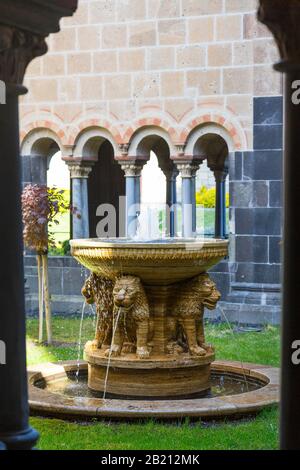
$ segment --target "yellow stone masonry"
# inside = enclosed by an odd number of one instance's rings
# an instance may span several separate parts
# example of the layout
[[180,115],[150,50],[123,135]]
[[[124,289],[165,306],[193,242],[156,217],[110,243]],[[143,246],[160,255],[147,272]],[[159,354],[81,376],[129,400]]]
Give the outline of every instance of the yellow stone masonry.
[[30,91],[22,100],[21,113],[21,137],[23,138],[36,127],[48,126],[56,133],[59,141],[66,146],[71,146],[83,123],[105,126],[119,144],[127,141],[134,129],[150,123],[162,128],[169,133],[174,144],[182,143],[192,124],[212,122],[227,129],[237,148],[252,149],[252,97],[282,94],[281,76],[272,70],[272,65],[278,58],[276,47],[267,29],[256,21],[257,0],[79,0],[79,8],[74,17],[62,20],[62,32],[48,38],[49,54],[32,62],[27,71],[26,82]]

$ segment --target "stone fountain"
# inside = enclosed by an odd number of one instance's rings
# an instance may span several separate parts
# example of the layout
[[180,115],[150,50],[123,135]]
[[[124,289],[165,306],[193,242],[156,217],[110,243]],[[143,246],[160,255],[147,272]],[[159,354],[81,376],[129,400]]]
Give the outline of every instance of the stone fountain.
[[31,412],[40,415],[76,418],[142,419],[146,418],[177,419],[184,417],[207,419],[238,417],[256,413],[265,408],[277,404],[279,399],[279,370],[270,366],[230,361],[215,361],[214,348],[205,341],[203,321],[204,308],[214,309],[221,295],[207,273],[209,269],[227,255],[228,242],[224,240],[182,240],[172,239],[145,243],[132,240],[116,239],[97,240],[75,240],[71,243],[73,256],[92,273],[83,286],[82,293],[87,303],[96,303],[97,317],[95,337],[85,345],[85,361],[68,361],[33,366],[28,370],[29,400]]
[[214,309],[221,296],[207,271],[225,257],[228,251],[228,241],[216,239],[191,240],[173,239],[145,243],[122,239],[89,239],[71,241],[72,255],[92,273],[83,286],[82,293],[88,304],[96,303],[97,319],[95,338],[85,345],[85,358],[88,363],[88,385],[91,390],[104,393],[113,397],[152,398],[172,398],[198,396],[210,389],[211,363],[215,360],[214,347],[206,343],[203,324],[204,308]]

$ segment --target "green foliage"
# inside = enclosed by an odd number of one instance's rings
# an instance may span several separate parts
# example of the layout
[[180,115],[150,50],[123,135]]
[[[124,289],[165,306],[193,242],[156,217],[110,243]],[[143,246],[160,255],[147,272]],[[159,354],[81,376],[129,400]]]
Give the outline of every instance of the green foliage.
[[51,246],[49,249],[49,255],[52,256],[69,256],[71,248],[70,247],[70,241],[68,240],[62,241],[64,242],[58,242],[56,239],[56,243],[55,246]]
[[71,249],[70,244],[70,240],[66,240],[62,242],[62,247],[63,255],[65,256],[70,255]]
[[[209,189],[204,185],[199,188],[196,194],[196,201],[197,205],[201,205],[205,208],[215,208],[216,192],[216,188],[211,188]],[[226,208],[230,207],[229,206],[229,193],[226,193]]]

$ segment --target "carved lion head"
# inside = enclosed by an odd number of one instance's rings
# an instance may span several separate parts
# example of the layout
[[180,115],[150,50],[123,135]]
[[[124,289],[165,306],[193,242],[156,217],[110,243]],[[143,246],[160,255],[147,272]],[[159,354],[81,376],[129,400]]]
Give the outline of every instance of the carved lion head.
[[121,307],[128,308],[132,307],[140,296],[143,291],[143,287],[139,278],[134,276],[126,275],[121,277],[116,280],[113,292],[114,302],[116,306]]
[[206,273],[195,278],[192,288],[194,292],[198,295],[200,301],[204,306],[210,310],[215,309],[217,302],[220,300],[221,296],[220,292],[217,289],[215,284]]

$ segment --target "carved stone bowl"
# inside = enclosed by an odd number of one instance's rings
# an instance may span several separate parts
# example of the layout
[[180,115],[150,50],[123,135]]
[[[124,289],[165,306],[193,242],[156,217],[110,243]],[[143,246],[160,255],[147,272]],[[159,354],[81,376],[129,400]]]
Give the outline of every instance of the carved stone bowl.
[[213,266],[222,260],[228,253],[228,241],[219,239],[168,239],[160,241],[140,242],[120,238],[116,239],[87,239],[71,241],[71,252],[74,258],[93,273],[113,279],[122,273],[138,276],[147,285],[168,285],[183,281],[208,271]]

